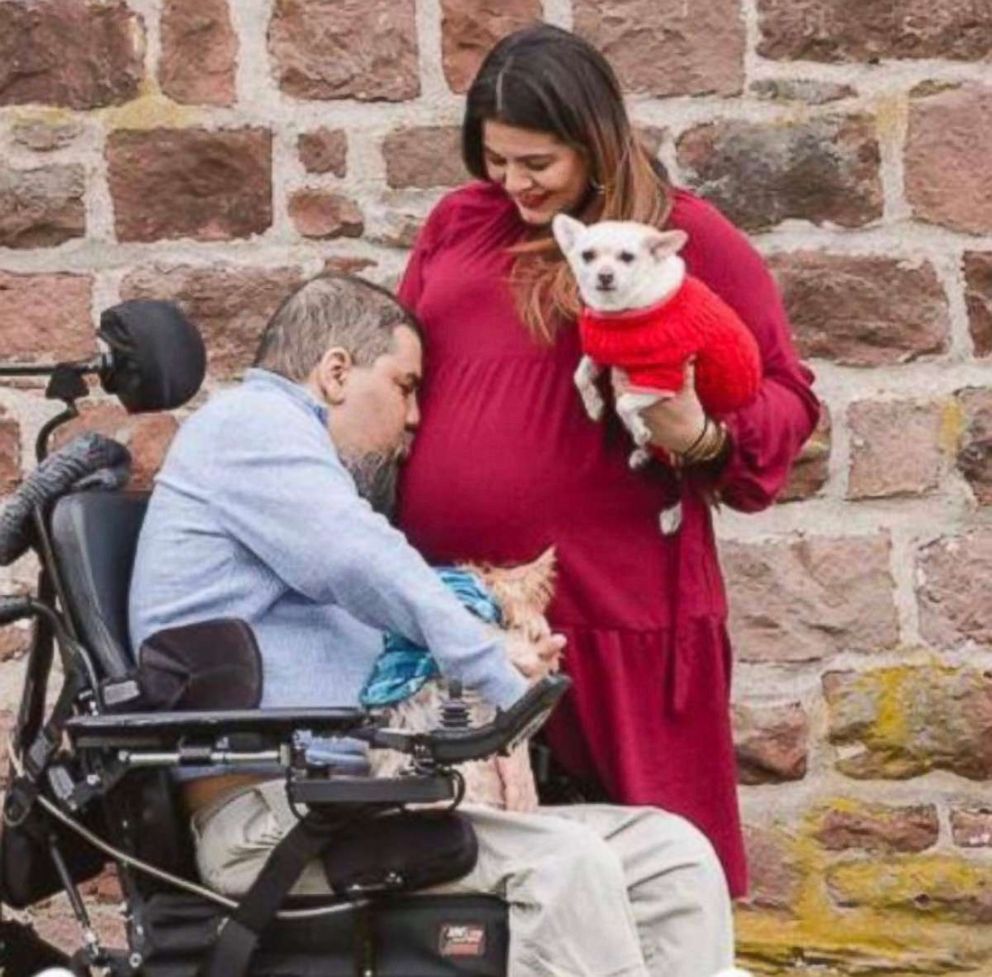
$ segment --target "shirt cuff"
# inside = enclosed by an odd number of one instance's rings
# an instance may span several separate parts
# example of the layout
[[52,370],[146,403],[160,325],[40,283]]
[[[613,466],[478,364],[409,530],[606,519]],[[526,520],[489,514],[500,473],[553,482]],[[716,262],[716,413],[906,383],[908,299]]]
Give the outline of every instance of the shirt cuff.
[[526,693],[530,685],[522,674],[505,657],[505,651],[501,646],[498,653],[505,658],[501,667],[475,684],[475,689],[487,701],[501,709],[507,709]]
[[[477,692],[488,702],[500,709],[507,709],[529,689],[528,681],[513,666],[508,658],[502,641],[494,642],[493,657],[498,656],[498,664],[496,668],[487,668],[483,676],[466,675],[464,679],[466,685]],[[487,660],[489,656],[483,656],[483,660]]]

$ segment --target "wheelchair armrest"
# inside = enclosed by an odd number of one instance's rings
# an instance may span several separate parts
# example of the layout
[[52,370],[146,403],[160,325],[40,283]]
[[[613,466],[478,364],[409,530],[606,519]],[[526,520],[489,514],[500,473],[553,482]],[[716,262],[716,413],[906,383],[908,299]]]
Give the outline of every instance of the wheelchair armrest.
[[375,714],[351,708],[157,712],[71,717],[64,728],[75,746],[80,749],[173,750],[184,745],[209,740],[216,744],[233,737],[251,737],[252,749],[281,747],[291,742],[294,733],[306,730],[317,736],[346,736],[362,740],[374,749],[393,749],[444,766],[482,758],[498,752],[507,753],[535,732],[544,722],[572,682],[565,675],[551,675],[538,682],[507,710],[499,710],[492,722],[480,727],[460,729],[437,729],[419,733],[379,726]]
[[78,748],[168,748],[183,740],[207,737],[215,738],[246,734],[269,740],[275,743],[284,742],[296,732],[306,730],[316,735],[351,735],[367,727],[373,720],[365,710],[346,708],[288,709],[130,713],[71,717],[66,724],[66,732]]
[[436,729],[426,733],[412,733],[406,730],[377,727],[357,732],[356,736],[366,741],[371,748],[384,748],[421,756],[428,756],[436,763],[443,765],[456,764],[485,757],[495,753],[508,753],[540,728],[571,684],[571,680],[564,674],[546,676],[534,685],[507,710],[499,710],[492,722],[480,727],[457,729]]

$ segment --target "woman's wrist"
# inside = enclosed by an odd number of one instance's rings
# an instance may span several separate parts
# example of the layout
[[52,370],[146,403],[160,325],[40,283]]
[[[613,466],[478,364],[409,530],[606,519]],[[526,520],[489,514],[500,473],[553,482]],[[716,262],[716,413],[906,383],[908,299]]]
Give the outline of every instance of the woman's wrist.
[[675,455],[676,461],[679,467],[686,467],[707,464],[720,458],[728,446],[728,435],[725,425],[704,414],[702,429],[694,441],[683,451]]

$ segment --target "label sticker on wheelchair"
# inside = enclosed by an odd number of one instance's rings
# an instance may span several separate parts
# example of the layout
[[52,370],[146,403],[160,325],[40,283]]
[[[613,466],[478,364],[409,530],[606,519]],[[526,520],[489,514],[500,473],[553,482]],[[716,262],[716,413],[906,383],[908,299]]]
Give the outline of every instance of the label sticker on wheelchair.
[[448,957],[483,957],[486,949],[486,927],[481,924],[441,924],[439,938],[439,951],[441,956]]

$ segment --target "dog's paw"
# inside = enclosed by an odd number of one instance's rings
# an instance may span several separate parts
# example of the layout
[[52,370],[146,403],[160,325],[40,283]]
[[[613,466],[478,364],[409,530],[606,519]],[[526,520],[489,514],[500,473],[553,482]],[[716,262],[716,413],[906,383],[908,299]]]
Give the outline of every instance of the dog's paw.
[[650,452],[643,448],[638,448],[629,455],[628,462],[630,469],[635,470],[639,470],[645,467],[649,462],[651,457]]
[[597,390],[593,389],[586,391],[580,391],[584,408],[588,417],[595,422],[599,422],[603,417],[606,405],[604,400]]
[[662,534],[666,536],[674,535],[680,529],[682,522],[682,507],[681,502],[676,502],[675,504],[666,509],[662,510],[659,516],[659,527]]
[[580,394],[587,415],[594,421],[598,421],[602,418],[605,407],[605,401],[595,383],[602,372],[602,368],[588,356],[583,356],[580,361],[573,375],[574,383]]
[[639,416],[635,416],[632,421],[631,430],[631,435],[636,445],[641,448],[650,443],[651,439],[651,430],[643,419]]

